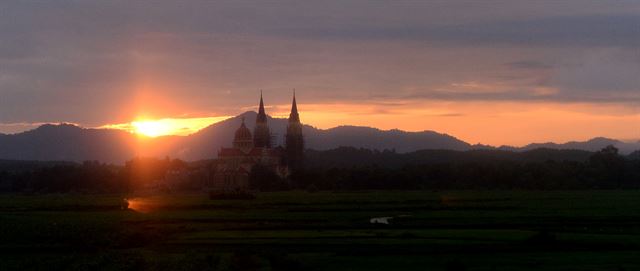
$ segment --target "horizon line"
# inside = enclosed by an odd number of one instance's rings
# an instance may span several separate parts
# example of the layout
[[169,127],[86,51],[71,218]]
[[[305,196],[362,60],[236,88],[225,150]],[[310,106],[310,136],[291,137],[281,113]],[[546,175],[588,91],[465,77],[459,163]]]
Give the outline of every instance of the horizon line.
[[[601,136],[595,136],[582,139],[574,139],[566,141],[557,141],[549,140],[533,141],[521,145],[505,144],[496,145],[492,144],[485,144],[480,142],[476,143],[470,143],[454,135],[433,130],[421,130],[417,131],[405,130],[397,128],[383,129],[377,127],[360,125],[344,124],[327,128],[319,128],[310,124],[302,124],[318,130],[329,130],[344,127],[369,128],[383,132],[398,131],[406,133],[414,133],[433,132],[438,134],[450,136],[466,143],[472,146],[476,146],[481,145],[496,148],[506,148],[510,147],[517,148],[522,148],[532,144],[564,144],[576,142],[587,142],[596,139],[604,139],[615,140],[620,142],[629,144],[640,143],[640,138],[632,139],[624,139]],[[12,133],[6,133],[0,132],[0,135],[8,136],[17,135],[36,130],[44,126],[61,126],[65,125],[72,126],[82,129],[89,130],[114,130],[126,132],[133,135],[137,134],[131,128],[127,129],[123,126],[130,125],[137,121],[132,121],[128,123],[108,124],[92,127],[73,122],[61,121],[63,122],[42,122],[28,123],[24,122],[18,123],[0,123],[0,126],[5,125],[27,126],[32,125],[36,127]],[[253,110],[249,110],[234,116],[205,117],[185,118],[165,118],[155,119],[154,121],[173,119],[179,119],[188,120],[193,119],[220,118],[220,120],[211,123],[188,134],[171,134],[156,136],[141,136],[149,138],[184,137],[188,137],[214,125],[219,123],[240,117],[245,114],[250,113],[258,114]],[[268,117],[274,119],[288,119],[284,116],[274,116],[267,114]]]

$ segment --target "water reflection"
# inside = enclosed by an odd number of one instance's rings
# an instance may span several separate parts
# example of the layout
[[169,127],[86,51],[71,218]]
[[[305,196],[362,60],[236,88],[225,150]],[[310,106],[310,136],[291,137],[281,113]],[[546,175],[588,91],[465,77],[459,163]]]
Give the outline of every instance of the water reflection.
[[159,203],[157,200],[153,200],[148,198],[129,198],[123,200],[127,203],[123,203],[123,207],[126,206],[126,209],[132,210],[141,213],[148,213],[158,208],[159,207]]

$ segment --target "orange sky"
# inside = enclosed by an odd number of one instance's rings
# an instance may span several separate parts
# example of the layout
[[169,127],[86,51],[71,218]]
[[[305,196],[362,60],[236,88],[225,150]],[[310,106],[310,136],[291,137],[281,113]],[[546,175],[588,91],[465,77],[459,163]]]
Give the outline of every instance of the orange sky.
[[[534,142],[564,142],[574,140],[586,140],[599,136],[628,140],[640,138],[640,114],[627,107],[616,105],[570,104],[534,102],[521,103],[513,102],[424,102],[398,101],[366,105],[341,103],[325,104],[299,103],[302,121],[307,124],[324,129],[342,125],[370,126],[385,130],[396,129],[411,131],[431,130],[449,134],[472,144],[507,145],[519,146]],[[153,119],[137,118],[136,122],[130,123],[106,125],[102,128],[115,128],[154,136],[168,134],[187,135],[216,122],[226,119],[228,115],[216,117],[178,118]],[[289,104],[267,105],[267,113],[275,117],[286,118],[290,108]],[[255,110],[255,107],[249,107],[245,110]]]
[[376,106],[322,105],[318,106],[308,105],[309,109],[303,115],[306,122],[321,128],[327,128],[342,124],[350,124],[377,127],[383,129],[398,129],[412,131],[431,130],[452,135],[473,144],[478,143],[494,145],[522,145],[534,142],[564,142],[574,140],[585,140],[598,136],[626,139],[640,139],[640,116],[637,112],[629,114],[628,110],[614,105],[567,104],[541,103],[488,102],[468,102],[464,103],[440,102],[422,102],[408,108],[388,109]]

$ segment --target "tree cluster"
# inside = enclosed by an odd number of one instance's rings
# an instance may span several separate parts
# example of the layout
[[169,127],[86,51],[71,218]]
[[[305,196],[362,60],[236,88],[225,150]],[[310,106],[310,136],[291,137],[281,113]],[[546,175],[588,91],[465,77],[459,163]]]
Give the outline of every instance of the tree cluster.
[[[80,164],[67,162],[63,163],[39,162],[27,161],[23,162],[11,161],[3,161],[0,165],[0,192],[23,192],[46,193],[75,192],[102,193],[124,193],[147,187],[165,178],[169,170],[177,170],[186,168],[188,163],[175,159],[136,158],[129,161],[123,166],[118,166],[106,164],[95,161],[86,161]],[[202,182],[198,182],[198,189],[201,188]]]
[[123,173],[119,167],[100,163],[96,161],[87,161],[81,164],[74,164],[70,163],[53,165],[49,167],[45,167],[35,166],[29,169],[13,170],[6,170],[0,171],[0,191],[7,192],[39,192],[43,193],[66,192],[76,191],[79,192],[120,192],[125,191],[129,188],[128,181],[122,174]]
[[[592,154],[585,159],[557,160],[522,159],[522,154],[514,154],[513,158],[490,156],[477,156],[476,152],[462,159],[421,163],[407,163],[398,167],[392,156],[401,156],[392,152],[378,152],[379,160],[394,161],[389,164],[362,164],[342,166],[334,165],[327,167],[308,167],[301,175],[296,177],[294,185],[298,188],[312,187],[324,190],[398,189],[537,189],[541,190],[562,189],[613,189],[640,188],[640,160],[633,159],[620,155],[615,147],[609,146],[598,152]],[[358,156],[358,149],[346,148],[347,154],[334,153],[337,157]],[[368,154],[371,150],[359,150]],[[458,155],[465,155],[458,151]]]

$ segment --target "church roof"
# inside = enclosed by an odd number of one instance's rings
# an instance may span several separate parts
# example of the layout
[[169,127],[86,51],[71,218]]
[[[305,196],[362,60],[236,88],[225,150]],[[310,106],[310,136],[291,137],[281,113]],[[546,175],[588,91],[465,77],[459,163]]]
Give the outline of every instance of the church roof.
[[252,141],[252,136],[250,131],[245,125],[244,121],[244,117],[243,116],[241,125],[236,131],[234,137],[234,141]]

